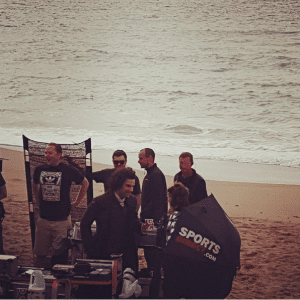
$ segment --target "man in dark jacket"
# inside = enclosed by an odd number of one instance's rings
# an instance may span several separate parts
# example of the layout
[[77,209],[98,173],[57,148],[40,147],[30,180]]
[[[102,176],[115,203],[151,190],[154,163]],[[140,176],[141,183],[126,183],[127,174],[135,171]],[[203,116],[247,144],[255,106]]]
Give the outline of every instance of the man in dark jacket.
[[144,179],[142,187],[141,212],[141,220],[144,222],[145,219],[153,219],[156,224],[164,215],[167,211],[167,192],[165,176],[164,175],[154,162],[155,158],[155,154],[153,150],[148,148],[142,149],[139,154],[139,161],[138,161],[142,168],[146,168],[147,174]]
[[193,204],[207,197],[208,197],[207,193],[205,180],[198,174],[196,172],[192,167],[193,163],[193,157],[191,153],[187,152],[183,152],[179,158],[179,164],[181,171],[174,176],[174,182],[180,182],[186,186],[189,190],[189,204]]
[[[141,212],[140,216],[143,223],[146,219],[153,219],[155,225],[167,212],[168,203],[167,200],[167,190],[165,177],[164,175],[154,162],[155,158],[155,154],[153,150],[148,148],[142,149],[139,154],[139,159],[138,161],[142,168],[146,168],[147,174],[144,179],[142,187],[141,206]],[[148,268],[150,270],[154,268],[154,250],[150,249],[144,249],[144,253]]]
[[[137,216],[136,207],[136,198],[132,194],[135,184],[135,172],[130,168],[125,168],[113,173],[110,180],[110,189],[104,194],[93,199],[92,203],[88,207],[81,221],[81,231],[82,241],[86,252],[89,258],[94,259],[109,259],[110,255],[119,253],[123,253],[123,270],[130,268],[136,272],[138,269],[138,258],[134,232],[141,232],[141,223]],[[92,235],[91,226],[94,221],[96,221],[96,232],[94,236]]]
[[[92,179],[97,183],[103,183],[104,185],[105,193],[109,188],[109,181],[112,174],[118,170],[126,168],[127,160],[127,154],[122,150],[117,150],[113,152],[112,159],[114,167],[115,168],[102,169],[104,170],[97,171],[92,173]],[[136,198],[137,200],[137,210],[138,212],[140,206],[141,200],[141,196],[140,185],[139,180],[137,176],[135,176],[135,185],[134,189],[132,193]]]

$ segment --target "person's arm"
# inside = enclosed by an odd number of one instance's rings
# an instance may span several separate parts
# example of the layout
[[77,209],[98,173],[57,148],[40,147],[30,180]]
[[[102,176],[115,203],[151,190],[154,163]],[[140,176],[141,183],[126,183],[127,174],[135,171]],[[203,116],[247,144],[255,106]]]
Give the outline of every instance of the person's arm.
[[5,183],[4,185],[0,187],[0,200],[1,200],[7,197],[7,191]]
[[140,217],[143,222],[144,222],[144,218],[145,219],[151,218],[149,217],[152,216],[152,191],[151,184],[149,180],[149,175],[146,175],[146,176],[143,183],[141,199],[143,205],[141,207],[141,212]]
[[107,172],[105,168],[104,170],[97,171],[92,173],[92,179],[97,183],[104,183],[104,182],[106,178],[105,173]]
[[40,210],[39,203],[40,199],[39,198],[40,184],[36,183],[33,180],[32,189],[32,193],[35,200],[37,212],[38,217],[40,214]]
[[139,179],[136,175],[135,177],[135,186],[133,191],[132,194],[136,197],[137,203],[136,211],[138,212],[141,205],[141,192]]
[[151,178],[149,178],[148,193],[149,207],[148,207],[155,222],[158,222],[163,215],[167,212],[167,201],[166,182],[163,174],[157,173],[153,174],[151,174]]
[[168,206],[167,196],[167,192],[166,181],[164,176],[161,172],[161,174],[156,174],[159,175],[155,178],[156,194],[153,199],[154,199],[154,218],[157,223],[167,212]]
[[196,196],[197,198],[197,200],[200,201],[205,198],[208,197],[206,186],[206,183],[204,179],[203,178],[199,178],[197,183],[196,190],[195,188],[196,192],[195,198]]
[[178,182],[178,176],[177,173],[174,177],[173,181],[174,185],[177,180]]
[[136,211],[138,212],[140,208],[141,204],[141,194],[137,194],[139,195],[135,195],[135,196],[137,200],[137,204]]
[[78,205],[86,193],[89,186],[89,183],[87,179],[85,177],[83,181],[84,182],[82,182],[80,191],[79,191],[76,201],[72,204],[75,208]]
[[34,171],[32,183],[32,193],[36,202],[38,205],[39,208],[39,200],[40,190],[40,180],[39,182],[40,176],[40,169],[38,166]]
[[[136,203],[137,196],[134,196],[134,198],[132,202],[132,205],[130,205],[130,210],[132,211],[132,215],[131,215],[130,219],[134,220],[134,231],[138,233],[141,233],[143,224],[141,220],[139,219],[137,210],[136,209],[137,206]],[[134,195],[130,196],[133,197],[133,196]]]
[[96,220],[96,215],[98,212],[98,204],[93,200],[91,204],[88,207],[84,214],[80,223],[80,227],[81,237],[83,244],[86,250],[87,251],[91,250],[91,249],[93,242],[93,237],[91,227],[92,223]]
[[83,176],[87,176],[85,169],[81,167],[81,166],[74,162],[73,158],[72,158],[67,155],[66,154],[65,158],[69,165],[78,170]]

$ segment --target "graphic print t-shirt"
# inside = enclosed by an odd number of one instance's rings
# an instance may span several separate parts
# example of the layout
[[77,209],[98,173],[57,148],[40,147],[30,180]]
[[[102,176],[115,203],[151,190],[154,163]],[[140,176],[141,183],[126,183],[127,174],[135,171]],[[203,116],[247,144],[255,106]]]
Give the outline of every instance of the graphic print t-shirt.
[[40,166],[35,169],[33,179],[36,184],[40,184],[39,204],[40,208],[40,214],[41,218],[53,221],[61,220],[65,218],[69,215],[71,208],[70,194],[70,190],[72,182],[75,182],[77,184],[81,184],[84,178],[84,177],[79,171],[72,167],[61,163],[57,166],[52,166],[46,165]]
[[40,183],[42,191],[42,199],[45,201],[60,201],[60,195],[62,176],[62,172],[61,172],[42,171],[40,175]]

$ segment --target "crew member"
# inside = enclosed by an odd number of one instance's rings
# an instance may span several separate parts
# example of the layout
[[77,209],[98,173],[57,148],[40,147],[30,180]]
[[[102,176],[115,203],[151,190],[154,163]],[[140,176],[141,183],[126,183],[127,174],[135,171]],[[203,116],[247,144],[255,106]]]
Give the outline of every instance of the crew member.
[[[60,238],[66,238],[68,229],[72,227],[70,214],[71,208],[70,191],[72,182],[82,185],[77,197],[73,206],[77,206],[85,195],[89,185],[88,180],[76,169],[66,164],[62,163],[62,149],[60,145],[51,142],[46,148],[45,153],[46,164],[37,167],[34,172],[33,179],[33,191],[35,198],[39,205],[39,216],[36,225],[34,252],[34,265],[37,267],[48,267],[46,258],[54,240]],[[66,251],[62,254],[56,255],[52,252],[52,265],[58,263],[63,264],[67,264],[68,260],[68,252]]]
[[[135,172],[130,168],[122,168],[112,174],[109,184],[110,188],[106,193],[93,199],[86,211],[81,221],[81,235],[84,248],[89,258],[94,259],[109,259],[111,254],[115,254],[122,253],[123,269],[130,268],[136,273],[138,269],[138,260],[137,249],[134,232],[140,233],[142,224],[137,216],[136,207],[136,199],[132,194],[135,184]],[[91,229],[91,225],[96,220],[96,232],[93,236]]]
[[204,179],[198,174],[196,172],[192,167],[193,163],[193,157],[191,153],[187,152],[183,152],[179,158],[179,166],[181,171],[174,176],[174,182],[180,182],[186,186],[189,190],[189,204],[193,204],[207,197],[208,197],[206,187],[206,183]]
[[[102,169],[104,170],[97,171],[92,173],[92,177],[95,182],[98,183],[103,183],[104,185],[105,193],[109,188],[109,180],[113,173],[118,170],[126,168],[127,160],[127,154],[122,150],[117,150],[113,153],[112,158],[114,168]],[[141,196],[140,183],[138,178],[135,174],[135,185],[132,194],[136,197],[137,201],[137,210],[138,212],[140,206],[141,200]]]
[[[167,200],[167,190],[165,177],[161,170],[157,166],[154,162],[155,158],[155,154],[153,150],[149,148],[145,148],[140,151],[138,161],[141,167],[147,170],[147,174],[144,179],[142,188],[141,205],[141,215],[140,213],[141,220],[144,224],[145,219],[153,219],[155,225],[167,212],[168,203]],[[147,274],[150,276],[155,264],[155,250],[151,249],[144,249],[144,253],[149,273]]]

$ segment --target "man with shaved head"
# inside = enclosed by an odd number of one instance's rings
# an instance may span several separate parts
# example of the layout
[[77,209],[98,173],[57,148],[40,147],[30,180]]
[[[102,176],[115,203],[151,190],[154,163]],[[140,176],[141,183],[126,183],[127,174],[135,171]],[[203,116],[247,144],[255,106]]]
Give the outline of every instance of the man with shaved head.
[[206,187],[206,183],[204,179],[198,174],[196,172],[192,167],[193,163],[193,155],[188,152],[183,152],[179,158],[179,166],[181,171],[174,176],[174,182],[180,182],[184,185],[189,189],[189,204],[193,204],[200,201],[205,198],[208,197]]
[[[142,187],[141,206],[141,215],[140,213],[141,220],[144,224],[145,219],[153,219],[155,225],[167,212],[168,205],[167,198],[167,193],[166,180],[164,175],[154,162],[155,158],[155,154],[153,150],[149,148],[145,148],[140,151],[138,163],[140,164],[141,168],[143,168],[148,172],[144,179]],[[150,249],[144,249],[144,253],[150,275],[152,270],[154,269],[155,261],[154,254],[154,250]]]

